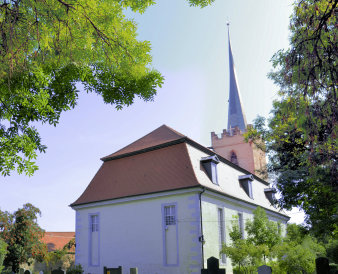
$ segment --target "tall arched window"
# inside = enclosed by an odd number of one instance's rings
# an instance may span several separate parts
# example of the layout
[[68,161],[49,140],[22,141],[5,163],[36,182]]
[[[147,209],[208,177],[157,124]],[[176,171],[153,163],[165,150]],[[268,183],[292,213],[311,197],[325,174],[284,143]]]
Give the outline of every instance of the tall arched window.
[[231,153],[230,160],[231,162],[237,165],[238,165],[238,161],[236,153],[233,151]]

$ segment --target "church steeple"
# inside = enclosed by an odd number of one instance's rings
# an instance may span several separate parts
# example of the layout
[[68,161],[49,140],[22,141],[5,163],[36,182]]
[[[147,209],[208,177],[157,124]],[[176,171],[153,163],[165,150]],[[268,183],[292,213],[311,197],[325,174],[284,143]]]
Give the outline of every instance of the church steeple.
[[228,123],[227,130],[231,132],[231,128],[238,127],[242,131],[246,131],[247,125],[246,118],[243,109],[239,88],[236,75],[231,46],[230,40],[229,27],[229,23],[227,23],[228,27],[228,36],[229,58],[229,80],[230,84],[229,89],[229,98],[228,119]]
[[229,29],[228,30],[229,62],[230,84],[229,91],[228,125],[227,130],[223,129],[223,131],[219,136],[213,132],[211,134],[211,143],[214,150],[217,154],[237,165],[247,170],[253,174],[255,174],[265,179],[266,164],[265,153],[252,142],[246,142],[243,134],[247,128],[246,118],[244,113],[235,70],[231,46],[230,40]]

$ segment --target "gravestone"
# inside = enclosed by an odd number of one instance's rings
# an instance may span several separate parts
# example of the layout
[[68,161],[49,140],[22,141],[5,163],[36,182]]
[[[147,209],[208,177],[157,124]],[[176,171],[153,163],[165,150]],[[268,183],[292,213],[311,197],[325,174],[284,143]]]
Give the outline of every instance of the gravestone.
[[122,274],[122,266],[117,267],[119,268],[110,268],[104,267],[104,274]]
[[316,264],[316,270],[317,274],[328,274],[330,273],[330,269],[329,262],[328,258],[322,257],[320,257],[315,260]]
[[225,274],[225,269],[219,269],[219,261],[218,259],[214,257],[210,257],[207,261],[207,269],[203,269],[201,270],[201,274]]
[[257,272],[258,270],[258,274],[270,274],[272,273],[272,269],[271,267],[266,265],[261,265],[263,266],[258,267]]
[[59,268],[51,271],[51,274],[65,274],[65,271],[61,269],[61,267],[59,267]]
[[138,274],[138,268],[130,268],[130,274]]

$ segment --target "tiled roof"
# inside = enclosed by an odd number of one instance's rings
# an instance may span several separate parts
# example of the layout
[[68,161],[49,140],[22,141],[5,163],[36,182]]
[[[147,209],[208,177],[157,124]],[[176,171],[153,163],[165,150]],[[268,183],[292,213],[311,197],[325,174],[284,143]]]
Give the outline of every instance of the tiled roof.
[[116,152],[105,157],[101,158],[101,160],[105,161],[111,158],[112,158],[126,154],[132,153],[138,151],[151,147],[181,139],[187,137],[165,125],[162,125],[162,126],[156,129],[148,134]]
[[[102,165],[90,183],[82,194],[71,206],[76,206],[134,196],[195,187],[202,187],[250,204],[258,204],[276,213],[280,211],[270,206],[265,197],[253,203],[252,199],[240,192],[236,192],[238,189],[238,176],[250,174],[250,172],[234,164],[218,155],[217,158],[224,164],[231,167],[223,177],[223,180],[220,185],[213,184],[205,174],[205,170],[201,166],[200,160],[209,155],[216,155],[213,151],[197,143],[185,136],[164,125],[149,134],[120,150],[104,158]],[[259,187],[263,189],[269,184],[253,174],[254,179],[263,185]],[[227,178],[231,176],[236,179]]]
[[[130,156],[104,162],[101,167],[84,192],[71,206],[99,201],[144,194],[183,188],[195,186],[199,185],[194,173],[185,143],[180,143],[166,147]],[[172,140],[175,134],[171,134],[171,138],[164,138],[155,129],[156,136],[160,136],[164,141]],[[151,136],[147,135],[148,140],[153,140],[152,144],[160,144],[156,139]]]
[[[54,251],[58,249],[62,249],[70,240],[75,238],[75,232],[45,232],[45,234],[41,241],[47,244],[48,249],[49,253],[50,251]],[[73,252],[75,251],[73,247],[70,251]]]

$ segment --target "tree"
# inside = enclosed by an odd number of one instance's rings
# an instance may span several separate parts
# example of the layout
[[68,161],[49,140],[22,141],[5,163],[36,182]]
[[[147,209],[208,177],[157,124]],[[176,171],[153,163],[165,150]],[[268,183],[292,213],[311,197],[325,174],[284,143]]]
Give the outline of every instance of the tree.
[[[275,181],[275,185],[281,194],[278,203],[281,208],[290,209],[295,206],[303,209],[306,214],[306,221],[315,233],[323,236],[338,232],[337,220],[338,202],[338,172],[337,157],[338,153],[337,138],[338,129],[337,70],[337,56],[338,52],[336,40],[337,34],[337,0],[297,0],[294,5],[294,10],[290,24],[290,49],[277,52],[271,60],[275,70],[268,76],[280,87],[279,99],[274,102],[272,111],[266,127],[264,118],[258,117],[253,128],[249,129],[246,138],[252,140],[259,146],[267,151],[269,158],[268,171]],[[260,140],[266,141],[264,146],[260,145]]]
[[252,273],[256,272],[258,267],[266,262],[266,258],[271,257],[270,255],[274,247],[280,243],[281,239],[281,234],[279,229],[278,231],[277,223],[268,220],[268,218],[264,209],[257,207],[253,212],[254,216],[253,220],[248,220],[245,226],[245,230],[247,233],[247,238],[243,240],[239,227],[238,220],[236,215],[234,221],[232,221],[232,226],[229,235],[231,239],[231,243],[223,246],[221,253],[225,254],[230,258],[235,269],[242,273]]
[[3,268],[3,262],[5,257],[7,253],[7,245],[0,237],[0,273],[2,272]]
[[270,263],[272,266],[273,272],[282,273],[293,273],[297,274],[308,273],[313,273],[315,270],[315,261],[316,257],[325,255],[325,250],[323,246],[319,244],[315,238],[303,227],[295,224],[288,224],[287,229],[287,234],[282,243],[279,244],[274,247],[272,253],[277,260]]
[[[0,173],[5,176],[15,170],[19,173],[33,174],[38,168],[34,161],[38,152],[45,152],[46,148],[33,122],[47,123],[56,126],[59,121],[61,113],[76,106],[79,90],[79,82],[86,92],[94,92],[102,96],[105,103],[114,105],[118,109],[132,104],[136,96],[146,101],[153,100],[157,89],[162,85],[164,78],[160,73],[151,67],[150,42],[136,40],[136,23],[126,18],[123,12],[127,7],[136,12],[144,12],[148,6],[154,4],[154,0],[104,0],[100,1],[88,0],[48,0],[36,1],[2,0],[0,6]],[[204,7],[215,0],[188,0],[190,5]]]
[[7,252],[4,262],[4,266],[12,269],[12,271],[17,273],[19,270],[19,265],[28,261],[29,258],[33,258],[39,261],[42,261],[47,252],[47,246],[39,240],[44,236],[44,231],[37,225],[37,215],[41,214],[40,210],[27,202],[21,209],[19,209],[12,214],[8,212],[4,212],[0,211],[0,238],[6,242],[7,246]]
[[265,210],[258,206],[253,212],[254,216],[253,220],[248,220],[245,227],[248,235],[247,240],[257,246],[260,245],[266,245],[270,249],[272,248],[281,241],[281,229],[278,228],[278,224],[274,221],[270,221],[267,216]]
[[254,215],[253,219],[246,222],[245,230],[247,233],[247,238],[242,240],[237,220],[233,221],[231,231],[229,235],[231,239],[231,243],[224,245],[221,252],[225,254],[230,258],[235,271],[239,273],[256,273],[259,266],[263,264],[271,265],[274,273],[297,273],[301,274],[304,270],[308,273],[312,273],[315,268],[315,259],[316,257],[325,255],[325,250],[323,246],[319,244],[315,238],[303,227],[293,224],[288,224],[286,237],[282,238],[280,229],[278,229],[277,223],[268,220],[265,212],[262,208],[258,207],[253,211]]

